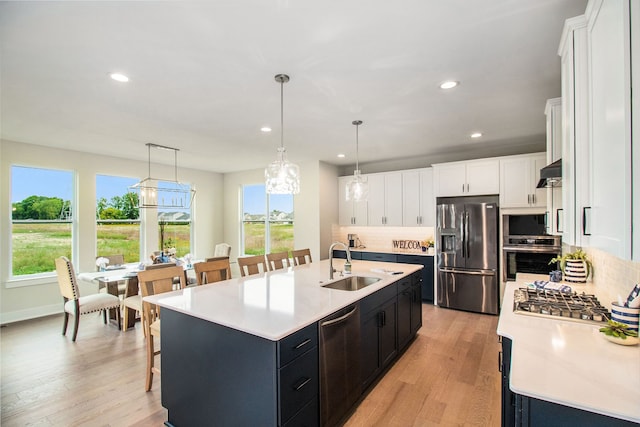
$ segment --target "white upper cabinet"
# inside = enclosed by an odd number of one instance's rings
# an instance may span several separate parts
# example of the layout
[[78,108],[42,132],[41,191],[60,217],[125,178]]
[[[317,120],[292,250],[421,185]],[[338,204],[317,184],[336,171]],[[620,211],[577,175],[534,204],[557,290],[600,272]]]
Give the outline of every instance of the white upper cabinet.
[[640,0],[589,1],[586,14],[587,20],[590,94],[591,164],[591,245],[623,259],[640,260],[639,231],[633,229],[634,218],[638,225],[640,203],[638,192],[639,172],[640,166],[638,150],[632,150],[632,146],[640,147],[640,124],[638,113],[638,95],[632,98],[632,86],[640,87],[638,68],[640,63],[638,49],[640,26]]
[[[562,155],[562,98],[555,98],[547,101],[545,109],[546,121],[547,125],[546,129],[547,165],[561,159]],[[547,187],[547,202],[546,219],[547,233],[555,235],[561,235],[564,224],[563,215],[562,190],[562,186]]]
[[368,226],[402,226],[403,217],[402,212],[403,201],[402,184],[402,172],[389,172],[391,173],[367,174],[369,185],[368,215]]
[[537,153],[539,154],[505,157],[500,159],[500,208],[544,208],[546,211],[546,188],[540,189],[536,188],[540,174],[540,169],[547,165],[546,153]]
[[433,168],[425,168],[425,169],[405,171],[402,173],[403,213],[403,226],[428,226],[433,227],[435,224],[435,200],[433,190]]
[[340,177],[338,179],[338,195],[339,199],[338,202],[339,225],[358,225],[360,226],[367,225],[367,201],[353,202],[355,201],[346,201],[346,185],[353,179],[353,175]]
[[460,196],[475,195],[498,194],[500,190],[500,177],[499,160],[495,159],[479,160],[441,164],[434,165],[434,176],[436,196]]
[[[562,213],[563,223],[561,229],[563,243],[575,246],[589,246],[590,195],[591,187],[589,135],[589,119],[587,26],[585,15],[566,20],[558,52],[561,57],[562,109],[562,175],[563,209]],[[560,216],[556,212],[555,218],[556,222]]]

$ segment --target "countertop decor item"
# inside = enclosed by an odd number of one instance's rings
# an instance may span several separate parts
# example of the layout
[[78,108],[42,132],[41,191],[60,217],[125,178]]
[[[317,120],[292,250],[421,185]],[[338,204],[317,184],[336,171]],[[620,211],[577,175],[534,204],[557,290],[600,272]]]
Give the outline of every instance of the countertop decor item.
[[565,281],[576,283],[586,283],[587,279],[593,272],[593,266],[587,254],[579,248],[574,252],[566,253],[550,260],[549,264],[558,263],[560,264],[560,268],[564,275]]
[[607,340],[620,345],[636,345],[639,343],[638,332],[629,328],[626,324],[620,323],[613,320],[609,320],[607,326],[601,327],[599,330]]
[[290,77],[285,74],[276,74],[275,81],[280,83],[281,95],[281,137],[280,146],[277,150],[277,159],[270,163],[265,170],[265,185],[267,194],[298,194],[300,191],[300,174],[298,166],[288,161],[286,155],[286,150],[284,146],[283,109],[283,85],[289,81]]
[[362,176],[359,167],[359,127],[363,122],[360,120],[356,120],[351,123],[356,126],[356,168],[354,171],[354,176],[352,180],[347,183],[346,188],[345,197],[347,201],[353,200],[357,202],[362,201],[366,201],[368,198],[368,183],[367,178]]

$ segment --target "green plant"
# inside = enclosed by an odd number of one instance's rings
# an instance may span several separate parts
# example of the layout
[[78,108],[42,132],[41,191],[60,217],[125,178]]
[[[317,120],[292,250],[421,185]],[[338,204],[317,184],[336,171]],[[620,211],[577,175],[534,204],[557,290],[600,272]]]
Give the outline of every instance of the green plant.
[[628,329],[627,325],[612,320],[608,320],[607,326],[601,328],[598,330],[608,336],[611,336],[625,340],[629,337],[638,337],[638,332]]
[[567,260],[583,261],[585,265],[587,279],[593,272],[593,265],[588,256],[585,252],[578,248],[575,252],[567,253],[560,256],[554,258],[550,260],[549,264],[558,263],[560,264],[560,268],[564,274],[566,268]]

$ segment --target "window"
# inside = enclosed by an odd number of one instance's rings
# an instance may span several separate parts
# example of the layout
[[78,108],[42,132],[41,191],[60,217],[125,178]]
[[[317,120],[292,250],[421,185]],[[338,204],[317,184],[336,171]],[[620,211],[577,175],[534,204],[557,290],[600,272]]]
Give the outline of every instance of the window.
[[266,195],[264,184],[243,186],[243,225],[242,234],[243,254],[248,255],[259,255],[274,252],[281,252],[293,250],[294,241],[293,230],[294,221],[293,202],[293,195]]
[[[162,249],[166,250],[175,248],[176,252],[175,257],[181,257],[191,252],[191,209],[182,209],[158,208],[158,216],[157,216],[159,232],[159,244]],[[165,199],[169,201],[172,197],[176,197],[175,193],[158,191],[158,201]],[[171,188],[173,182],[168,182],[158,181],[158,188]]]
[[124,255],[125,263],[138,262],[140,258],[140,223],[139,210],[134,207],[137,194],[129,192],[129,187],[136,183],[138,179],[103,175],[96,175],[96,219],[97,225],[96,229],[97,255],[104,256],[120,254]]
[[55,258],[61,256],[72,258],[73,201],[74,172],[18,166],[11,166],[11,177],[12,227],[11,253],[12,277],[21,276],[55,271]]

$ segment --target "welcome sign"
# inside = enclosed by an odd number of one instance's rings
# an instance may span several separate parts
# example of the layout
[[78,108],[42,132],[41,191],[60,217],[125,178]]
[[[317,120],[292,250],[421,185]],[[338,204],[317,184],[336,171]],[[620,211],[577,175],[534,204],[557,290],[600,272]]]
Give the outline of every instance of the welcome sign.
[[420,250],[422,246],[419,240],[393,240],[392,245],[394,249],[403,249]]

